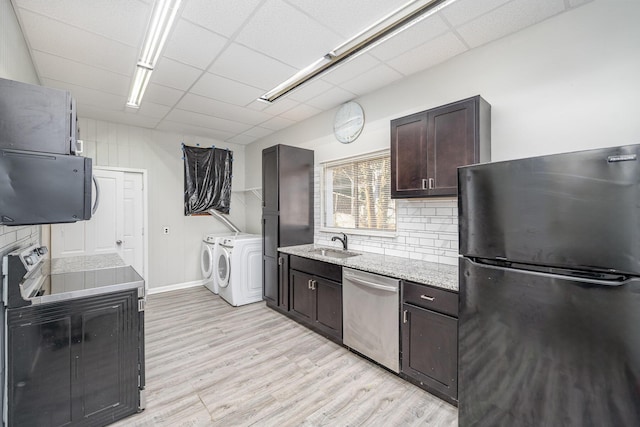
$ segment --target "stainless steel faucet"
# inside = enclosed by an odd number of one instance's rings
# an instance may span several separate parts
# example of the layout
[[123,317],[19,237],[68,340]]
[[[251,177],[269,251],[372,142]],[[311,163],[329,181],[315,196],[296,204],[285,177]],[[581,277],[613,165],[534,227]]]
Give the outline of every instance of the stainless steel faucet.
[[345,250],[346,252],[348,245],[348,239],[346,234],[345,233],[341,233],[343,237],[342,238],[338,236],[333,236],[331,239],[331,241],[335,241],[337,240],[341,241],[343,246],[343,250]]

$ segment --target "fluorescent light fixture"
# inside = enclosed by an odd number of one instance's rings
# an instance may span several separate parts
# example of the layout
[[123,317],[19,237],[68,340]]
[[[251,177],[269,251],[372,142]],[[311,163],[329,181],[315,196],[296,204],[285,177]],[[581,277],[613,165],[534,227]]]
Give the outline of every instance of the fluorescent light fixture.
[[436,13],[457,0],[413,0],[385,16],[380,20],[329,52],[323,57],[300,71],[259,98],[260,101],[271,103],[284,96],[306,83],[342,64],[352,59]]
[[139,108],[143,96],[154,68],[159,58],[180,6],[182,0],[156,0],[151,19],[148,26],[139,60],[136,67],[136,72],[134,76],[128,101],[126,105],[132,108]]

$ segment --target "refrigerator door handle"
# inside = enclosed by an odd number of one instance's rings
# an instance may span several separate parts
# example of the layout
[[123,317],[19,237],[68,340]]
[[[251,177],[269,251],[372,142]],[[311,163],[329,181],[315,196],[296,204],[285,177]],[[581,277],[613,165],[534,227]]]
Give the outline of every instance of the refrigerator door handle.
[[561,274],[544,272],[515,267],[505,267],[487,263],[478,262],[474,260],[467,258],[471,263],[477,265],[501,271],[522,271],[528,274],[552,278],[560,278],[566,280],[568,279],[599,286],[617,287],[626,285],[635,282],[640,281],[640,278],[632,277],[627,278],[626,276],[620,275],[622,280],[601,280],[587,277],[568,274]]

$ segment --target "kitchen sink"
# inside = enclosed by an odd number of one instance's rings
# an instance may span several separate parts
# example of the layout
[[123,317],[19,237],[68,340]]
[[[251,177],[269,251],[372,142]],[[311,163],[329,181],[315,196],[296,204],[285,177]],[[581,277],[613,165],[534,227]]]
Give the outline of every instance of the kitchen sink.
[[342,259],[344,258],[348,258],[360,255],[361,254],[342,250],[320,248],[316,248],[312,250],[311,249],[310,253],[327,257],[334,258],[338,258]]

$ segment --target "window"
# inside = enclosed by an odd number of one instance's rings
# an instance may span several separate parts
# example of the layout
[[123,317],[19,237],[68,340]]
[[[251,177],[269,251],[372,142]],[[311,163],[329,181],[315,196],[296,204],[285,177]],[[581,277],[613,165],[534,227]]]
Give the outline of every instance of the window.
[[322,226],[326,228],[339,229],[378,231],[387,232],[396,230],[396,220],[395,201],[390,199],[390,153],[386,150],[364,156],[327,163],[322,166],[322,188],[321,192],[322,202]]

